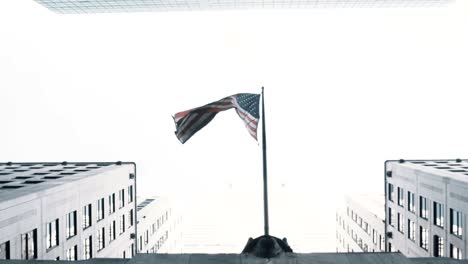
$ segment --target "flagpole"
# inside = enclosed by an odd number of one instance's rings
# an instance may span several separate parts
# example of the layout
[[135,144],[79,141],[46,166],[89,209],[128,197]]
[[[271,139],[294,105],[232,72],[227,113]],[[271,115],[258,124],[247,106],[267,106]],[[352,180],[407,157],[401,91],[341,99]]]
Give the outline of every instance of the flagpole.
[[267,170],[266,149],[266,141],[265,120],[264,99],[264,87],[262,87],[262,134],[263,156],[263,182],[264,204],[264,227],[265,235],[268,236],[269,234],[269,227],[268,208],[268,199],[267,178]]

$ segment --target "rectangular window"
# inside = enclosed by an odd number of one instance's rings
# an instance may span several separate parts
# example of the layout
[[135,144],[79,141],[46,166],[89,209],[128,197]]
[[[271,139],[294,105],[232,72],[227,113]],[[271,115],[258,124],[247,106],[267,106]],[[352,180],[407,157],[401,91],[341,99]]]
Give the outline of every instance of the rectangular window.
[[456,235],[454,236],[462,237],[463,221],[463,216],[461,212],[453,209],[450,209],[450,223],[451,221],[450,230],[451,234]]
[[98,246],[97,250],[99,251],[105,248],[105,227],[101,227],[103,228],[98,229],[97,234],[97,240]]
[[373,243],[375,245],[377,245],[378,240],[377,235],[377,233],[375,229],[372,229],[372,233]]
[[123,189],[122,188],[119,192],[119,208],[120,208],[124,207],[125,203],[125,196],[124,198],[125,190]]
[[109,203],[109,214],[111,214],[115,212],[115,193],[114,193],[110,195],[109,195],[108,199]]
[[399,206],[404,207],[404,192],[403,188],[399,187],[397,187],[397,202]]
[[7,241],[1,244],[0,245],[0,260],[6,260],[10,259],[10,243],[11,242]]
[[394,200],[394,188],[393,184],[389,183],[388,186],[388,199],[393,202]]
[[77,245],[76,245],[74,246],[73,246],[67,250],[66,255],[66,260],[70,261],[74,261],[78,260],[77,258],[77,254],[78,250],[77,249]]
[[97,201],[97,221],[99,221],[105,218],[105,209],[104,205],[105,203],[104,198],[102,198]]
[[407,202],[408,200],[408,211],[413,212],[414,214],[415,210],[415,194],[409,191],[408,190],[407,196],[408,194]]
[[404,233],[404,219],[402,214],[398,213],[397,214],[397,228],[399,232]]
[[149,232],[147,229],[146,232],[144,234],[144,241],[145,245],[148,244],[149,236]]
[[120,234],[123,234],[125,231],[125,215],[124,213],[121,217],[120,222]]
[[82,226],[84,230],[85,229],[91,226],[91,216],[92,218],[91,212],[92,206],[93,205],[89,204],[83,207],[83,222]]
[[53,221],[48,223],[46,226],[46,248],[48,249],[57,246],[59,243],[59,220],[57,219]]
[[391,207],[389,207],[388,210],[388,219],[389,225],[394,226],[394,215],[393,211]]
[[27,233],[21,235],[22,246],[22,250],[21,259],[26,259],[24,260],[32,259],[36,259],[37,257],[37,229],[35,229]]
[[444,241],[443,237],[442,237],[435,235],[433,236],[434,250],[434,257],[444,257]]
[[427,220],[428,218],[429,213],[428,206],[428,199],[422,196],[420,196],[420,205],[419,203],[420,209],[420,217]]
[[134,219],[133,221],[134,217],[133,210],[132,208],[129,212],[129,227],[132,227],[133,225]]
[[380,251],[384,252],[385,250],[385,237],[381,235],[379,235],[380,241]]
[[143,248],[142,249],[143,244],[143,240],[141,235],[140,234],[140,238],[139,241],[140,239],[139,243],[140,241],[139,246],[139,252],[141,252]]
[[426,250],[428,250],[428,230],[421,226],[420,227],[420,247]]
[[445,214],[444,205],[440,203],[436,202],[433,203],[434,217],[434,225],[444,228],[444,216]]
[[462,258],[462,253],[461,249],[456,247],[452,244],[450,244],[450,257],[452,258],[461,260]]
[[115,220],[113,221],[109,224],[109,243],[114,240],[116,239],[116,227]]
[[128,203],[134,202],[133,201],[133,185],[129,185],[131,186],[128,186]]
[[408,238],[413,241],[415,241],[416,232],[416,228],[414,227],[416,227],[415,222],[409,219],[408,220]]
[[88,236],[90,237],[85,238],[83,242],[83,258],[84,260],[93,258],[92,257],[92,236]]
[[77,233],[77,211],[73,211],[73,212],[67,214],[66,223],[66,235],[67,239],[72,237],[76,235]]

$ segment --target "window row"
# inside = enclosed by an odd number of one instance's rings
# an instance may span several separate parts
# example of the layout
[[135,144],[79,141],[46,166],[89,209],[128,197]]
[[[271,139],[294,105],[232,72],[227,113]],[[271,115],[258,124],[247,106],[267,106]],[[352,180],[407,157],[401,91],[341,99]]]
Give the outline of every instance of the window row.
[[[101,198],[96,202],[97,214],[97,221],[102,221],[105,217],[105,198]],[[113,214],[116,210],[116,196],[114,192],[108,196],[108,215]],[[121,189],[118,193],[119,205],[119,209],[125,207],[125,189]],[[129,185],[127,189],[127,203],[133,203],[133,185]],[[91,204],[88,205],[89,208],[83,208],[87,211],[84,214],[85,219],[91,219]],[[90,221],[83,222],[83,229],[84,229],[90,226]]]
[[[37,229],[35,229],[21,235],[21,259],[37,259]],[[46,234],[45,238],[46,238],[45,244],[47,250],[55,247],[59,245],[60,227],[59,218],[47,223],[45,227]],[[68,239],[77,235],[77,210],[66,214],[66,238]],[[127,227],[126,222],[128,223],[128,228],[132,227],[134,224],[134,210],[130,209],[128,216],[128,222],[126,220],[126,215],[123,213],[119,219],[120,224],[119,227],[119,235],[124,233]],[[10,242],[7,241],[0,244],[0,259],[10,259]],[[90,226],[91,216],[90,212],[91,208],[91,203],[83,208],[84,216],[84,225]],[[110,223],[109,230],[109,242],[116,238],[116,222],[115,220]],[[71,251],[67,253],[67,259],[75,254]],[[103,246],[104,244],[104,239],[103,242],[99,242],[97,243]],[[98,235],[98,241],[99,239],[99,233]],[[104,230],[103,226],[102,230]]]
[[[463,215],[460,211],[450,208],[449,214],[450,220],[450,233],[461,238],[463,234]],[[436,226],[443,228],[445,227],[445,205],[436,201],[432,201],[432,217],[433,215],[432,223]],[[419,212],[418,216],[425,220],[429,220],[430,216],[430,201],[425,197],[419,195]],[[412,213],[415,213],[415,194],[409,191],[407,193],[407,210]],[[403,188],[397,187],[398,200],[397,205],[404,208],[404,192]],[[394,190],[393,184],[389,183],[388,186],[388,197],[389,201],[393,201],[393,188]],[[395,221],[390,206],[387,218],[388,217],[390,225],[394,225]],[[398,216],[397,222],[402,224],[402,221],[399,221],[401,216]],[[398,230],[402,232],[402,228],[398,225]]]

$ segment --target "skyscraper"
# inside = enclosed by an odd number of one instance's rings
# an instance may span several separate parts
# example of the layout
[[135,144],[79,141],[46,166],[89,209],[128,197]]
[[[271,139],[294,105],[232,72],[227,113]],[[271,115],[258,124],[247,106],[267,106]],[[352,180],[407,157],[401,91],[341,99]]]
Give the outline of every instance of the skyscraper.
[[468,211],[468,161],[458,159],[456,160],[438,160],[394,161],[386,162],[386,212],[387,250],[398,250],[408,257],[448,257],[458,259],[466,259],[468,247],[466,232],[466,218]]
[[146,199],[139,203],[137,208],[138,214],[138,220],[137,224],[139,244],[138,253],[180,253],[178,243],[181,236],[181,231],[179,227],[181,218],[174,209],[171,202],[165,197],[152,197]]
[[64,163],[0,163],[0,259],[37,259],[60,260],[79,260],[99,257],[124,258],[133,254],[135,247],[136,198],[135,191],[135,166],[131,163]]
[[337,252],[385,252],[385,224],[384,195],[354,195],[345,197],[345,207],[341,210],[337,211],[336,219],[337,223],[336,228]]

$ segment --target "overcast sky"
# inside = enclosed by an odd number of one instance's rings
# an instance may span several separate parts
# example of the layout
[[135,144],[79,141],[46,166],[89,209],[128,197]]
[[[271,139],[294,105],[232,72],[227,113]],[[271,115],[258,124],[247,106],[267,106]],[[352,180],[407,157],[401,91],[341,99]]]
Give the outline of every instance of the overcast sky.
[[[223,191],[231,186],[246,199],[252,199],[261,210],[261,146],[251,138],[234,111],[223,112],[183,146],[174,135],[175,129],[171,114],[208,103],[239,92],[259,93],[265,87],[269,177],[273,203],[270,210],[283,212],[279,205],[297,209],[284,217],[280,236],[285,236],[293,219],[307,210],[311,218],[318,218],[322,212],[307,208],[328,208],[326,220],[330,222],[330,241],[334,241],[332,214],[336,207],[330,202],[344,192],[383,192],[383,164],[386,159],[468,158],[468,123],[465,119],[468,112],[468,1],[457,1],[444,8],[260,10],[75,15],[56,15],[31,0],[0,0],[0,136],[2,140],[0,155],[1,161],[135,161],[138,165],[138,195],[163,195],[182,196]],[[279,201],[290,198],[274,194],[296,193],[305,204],[285,205]],[[308,230],[323,232],[324,227],[309,223]],[[261,228],[262,213],[251,216]]]

